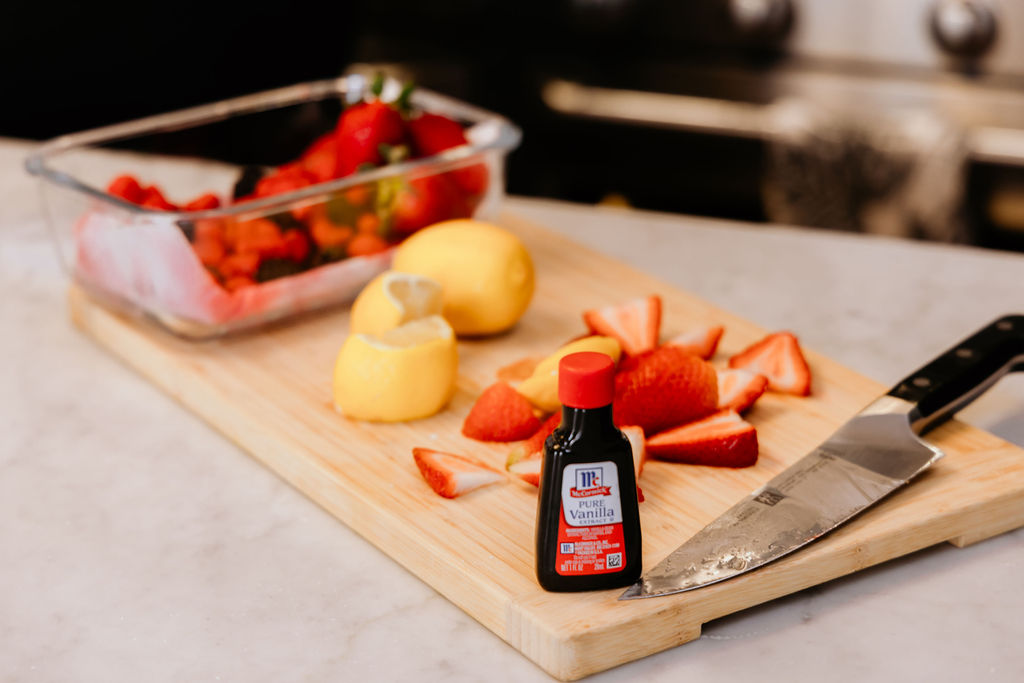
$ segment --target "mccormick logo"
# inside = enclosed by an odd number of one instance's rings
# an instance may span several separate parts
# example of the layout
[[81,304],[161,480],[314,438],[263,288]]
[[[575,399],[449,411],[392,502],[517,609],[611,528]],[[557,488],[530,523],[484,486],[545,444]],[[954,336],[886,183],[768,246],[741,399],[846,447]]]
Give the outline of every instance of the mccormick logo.
[[603,472],[603,467],[594,467],[592,468],[581,468],[576,470],[576,486],[571,488],[569,492],[571,497],[576,498],[581,498],[595,496],[599,495],[604,496],[611,495],[610,487],[602,486]]

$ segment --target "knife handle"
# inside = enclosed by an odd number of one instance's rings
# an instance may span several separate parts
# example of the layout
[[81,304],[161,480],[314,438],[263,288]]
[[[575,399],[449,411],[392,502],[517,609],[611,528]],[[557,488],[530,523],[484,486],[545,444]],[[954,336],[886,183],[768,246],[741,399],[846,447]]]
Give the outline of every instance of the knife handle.
[[1024,315],[1008,315],[995,321],[953,347],[897,384],[888,394],[915,404],[909,416],[914,432],[921,434],[944,421],[979,396],[1004,375],[1010,372],[1024,369]]

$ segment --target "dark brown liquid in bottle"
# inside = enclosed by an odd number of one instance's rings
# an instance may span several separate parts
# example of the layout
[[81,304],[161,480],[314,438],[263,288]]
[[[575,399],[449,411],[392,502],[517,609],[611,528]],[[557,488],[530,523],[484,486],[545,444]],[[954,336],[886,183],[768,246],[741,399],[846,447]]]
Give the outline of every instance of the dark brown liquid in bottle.
[[641,532],[632,451],[628,440],[612,421],[611,405],[592,409],[564,407],[561,426],[546,440],[539,496],[536,538],[536,570],[539,583],[545,590],[563,592],[607,589],[634,584],[641,575]]

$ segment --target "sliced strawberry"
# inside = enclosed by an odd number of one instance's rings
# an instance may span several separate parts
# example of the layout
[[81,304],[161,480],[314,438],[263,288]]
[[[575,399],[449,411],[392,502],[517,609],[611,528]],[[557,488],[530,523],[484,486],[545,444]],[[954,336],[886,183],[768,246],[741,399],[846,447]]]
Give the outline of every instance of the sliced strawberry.
[[714,325],[694,329],[679,335],[666,342],[666,345],[676,346],[693,353],[706,360],[710,359],[714,355],[725,328],[719,325]]
[[611,306],[585,311],[583,315],[585,322],[593,333],[614,337],[619,341],[624,352],[630,355],[637,355],[655,348],[658,343],[662,304],[659,296],[653,295],[643,298],[635,299],[616,306]]
[[547,439],[561,423],[562,416],[560,411],[557,411],[549,416],[536,432],[528,439],[524,443],[527,454],[537,452],[543,453],[544,444]]
[[637,425],[650,434],[701,418],[715,411],[718,403],[717,380],[715,370],[706,362],[694,355],[676,347],[664,346],[640,356],[631,357],[622,361],[617,374],[613,412],[616,425]]
[[768,380],[770,390],[806,396],[811,392],[811,380],[810,371],[800,348],[797,338],[789,332],[777,332],[768,336],[729,359],[729,367],[734,368],[742,368],[765,376]]
[[513,463],[507,467],[508,471],[521,479],[528,484],[539,487],[543,458],[526,458]]
[[653,457],[676,462],[703,465],[731,467],[745,467],[755,464],[758,454],[758,442],[755,428],[740,417],[734,410],[723,410],[704,419],[657,434],[647,440],[647,449]]
[[638,426],[622,426],[620,429],[629,441],[632,450],[635,472],[635,478],[639,480],[645,463],[647,459],[647,452],[645,442],[644,432],[642,428]]
[[424,448],[413,448],[413,457],[424,479],[435,492],[446,498],[453,498],[475,489],[501,481],[504,477],[500,472],[473,458]]
[[717,369],[718,383],[718,406],[720,410],[730,409],[740,413],[746,410],[764,393],[768,386],[768,381],[765,376],[743,369]]
[[532,404],[508,384],[503,382],[497,382],[486,389],[477,400],[464,421],[462,432],[465,436],[482,441],[494,441],[505,442],[526,439],[535,433],[541,426],[540,422],[533,412]]

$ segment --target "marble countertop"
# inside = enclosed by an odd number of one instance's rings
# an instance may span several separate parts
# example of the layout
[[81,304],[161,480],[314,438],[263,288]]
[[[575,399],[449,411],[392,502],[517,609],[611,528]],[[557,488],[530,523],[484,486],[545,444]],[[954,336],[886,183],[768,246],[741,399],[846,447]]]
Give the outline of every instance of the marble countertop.
[[[0,407],[5,433],[0,445],[0,679],[17,681],[348,680],[545,681],[547,674],[74,329],[64,313],[66,281],[50,243],[32,180],[20,169],[28,145],[0,141],[0,368]],[[512,199],[505,208],[641,268],[767,328],[798,330],[804,344],[888,385],[1000,314],[1024,311],[1024,255],[806,230]],[[1024,674],[1024,531],[1018,530],[968,548],[935,547],[705,625],[701,639],[593,677],[593,681],[757,680],[1020,680]],[[1024,382],[1010,376],[960,415],[969,421],[1024,446]]]

